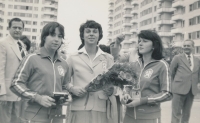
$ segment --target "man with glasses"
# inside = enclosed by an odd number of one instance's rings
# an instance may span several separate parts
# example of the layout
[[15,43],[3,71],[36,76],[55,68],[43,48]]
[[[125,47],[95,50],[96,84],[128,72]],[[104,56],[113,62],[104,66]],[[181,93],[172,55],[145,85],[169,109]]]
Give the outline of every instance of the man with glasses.
[[0,89],[0,123],[19,123],[19,118],[18,120],[19,115],[20,107],[19,97],[13,93],[11,91],[9,88],[12,80],[18,67],[20,62],[25,55],[26,50],[23,43],[19,40],[21,36],[24,29],[24,23],[21,19],[17,18],[14,18],[10,20],[8,27],[9,31],[9,35],[5,38],[0,41]]
[[173,95],[172,104],[172,116],[171,123],[189,123],[190,114],[193,101],[194,97],[198,92],[198,88],[200,87],[200,60],[196,57],[194,56],[192,52],[194,49],[194,41],[192,40],[186,40],[185,42],[184,40],[183,47],[184,53],[182,54],[176,55],[173,59],[170,66],[172,82],[172,91]]

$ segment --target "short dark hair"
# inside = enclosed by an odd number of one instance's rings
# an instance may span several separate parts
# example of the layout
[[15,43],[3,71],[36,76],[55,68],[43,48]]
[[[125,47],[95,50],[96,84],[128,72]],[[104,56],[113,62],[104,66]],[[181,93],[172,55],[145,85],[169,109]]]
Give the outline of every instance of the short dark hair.
[[[56,28],[58,28],[60,33],[61,33],[63,40],[65,35],[64,30],[64,26],[60,24],[57,22],[51,22],[47,24],[43,27],[41,35],[41,40],[40,47],[43,47],[45,43],[45,38],[49,35],[53,35],[55,31]],[[61,44],[62,46],[62,43]]]
[[9,29],[12,25],[12,23],[13,21],[22,22],[23,26],[24,29],[24,22],[19,18],[12,18],[9,22]]
[[84,22],[80,27],[79,30],[80,34],[80,38],[82,42],[82,43],[79,47],[78,49],[80,49],[85,45],[84,40],[84,29],[87,28],[93,28],[98,29],[99,33],[99,38],[97,43],[97,45],[102,38],[103,36],[103,31],[101,25],[93,20],[87,20],[85,24]]
[[22,35],[20,38],[20,39],[26,46],[26,50],[29,51],[31,46],[31,41],[26,37],[28,36]]
[[[153,50],[152,54],[152,58],[156,60],[161,60],[163,57],[163,53],[162,55],[163,51],[163,48],[162,41],[160,37],[156,32],[149,30],[142,30],[138,35],[138,40],[141,38],[148,39],[146,40],[150,40],[152,41],[154,50]],[[139,57],[142,57],[142,54],[139,53],[139,50],[138,53]]]

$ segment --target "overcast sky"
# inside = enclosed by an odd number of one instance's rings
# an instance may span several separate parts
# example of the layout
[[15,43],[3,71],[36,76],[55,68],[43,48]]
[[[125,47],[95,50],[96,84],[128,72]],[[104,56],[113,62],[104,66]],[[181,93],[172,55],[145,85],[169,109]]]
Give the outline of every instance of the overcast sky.
[[108,5],[108,0],[59,0],[58,11],[58,22],[62,24],[65,28],[65,40],[69,41],[70,43],[69,48],[69,52],[73,52],[77,50],[79,45],[81,44],[81,41],[79,35],[79,28],[82,23],[86,22],[86,20],[94,20],[102,25],[103,31],[103,39],[99,42],[102,44],[107,44],[108,39],[107,41],[108,30],[107,32],[108,26],[108,9],[109,3]]

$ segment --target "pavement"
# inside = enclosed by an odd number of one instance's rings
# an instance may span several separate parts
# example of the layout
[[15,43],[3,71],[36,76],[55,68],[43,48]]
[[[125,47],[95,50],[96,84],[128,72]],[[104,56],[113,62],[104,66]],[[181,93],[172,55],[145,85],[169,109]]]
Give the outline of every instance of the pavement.
[[[165,102],[161,104],[161,108],[162,112],[161,115],[161,123],[171,123],[171,111],[172,113],[171,105],[171,101],[167,101],[169,102]],[[200,123],[200,100],[195,100],[192,107],[191,112],[190,120],[189,123]]]

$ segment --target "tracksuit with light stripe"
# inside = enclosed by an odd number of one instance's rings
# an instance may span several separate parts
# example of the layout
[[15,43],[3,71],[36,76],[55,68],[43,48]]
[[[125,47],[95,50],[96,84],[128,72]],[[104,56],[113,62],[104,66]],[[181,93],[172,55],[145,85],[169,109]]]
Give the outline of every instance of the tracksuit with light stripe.
[[51,108],[46,108],[42,106],[36,102],[41,101],[42,97],[42,95],[46,95],[52,97],[53,97],[53,92],[67,92],[66,86],[67,86],[67,76],[68,67],[67,62],[62,59],[57,53],[54,61],[52,60],[51,59],[47,52],[45,48],[42,47],[38,53],[36,54],[31,54],[24,58],[20,64],[18,69],[15,75],[12,83],[10,89],[16,94],[20,96],[29,100],[29,104],[25,111],[25,119],[32,121],[48,120],[45,122],[49,122],[48,116],[47,113],[50,113]]
[[148,119],[156,122],[158,121],[154,119],[158,119],[162,116],[161,115],[160,103],[171,99],[171,78],[169,72],[169,67],[167,63],[163,60],[155,60],[149,63],[142,68],[142,64],[140,59],[137,60],[139,61],[131,63],[137,72],[139,79],[138,77],[139,86],[141,94],[141,105],[138,106],[134,108],[135,107],[127,107],[126,115],[124,121],[124,123],[130,123],[129,119],[131,118],[137,120],[147,120],[148,123]]

